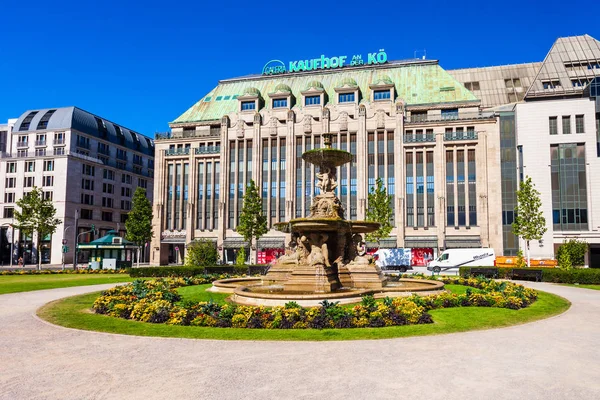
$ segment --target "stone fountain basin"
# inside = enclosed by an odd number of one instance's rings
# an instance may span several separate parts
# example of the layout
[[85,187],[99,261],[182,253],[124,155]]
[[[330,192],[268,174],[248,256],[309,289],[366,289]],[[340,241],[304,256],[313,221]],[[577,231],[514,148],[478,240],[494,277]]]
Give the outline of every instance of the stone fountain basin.
[[334,232],[368,233],[376,231],[379,228],[380,224],[376,222],[364,221],[353,221],[331,218],[302,218],[298,219],[294,219],[289,222],[289,226],[292,232]]
[[427,295],[442,292],[444,287],[443,282],[418,279],[402,279],[397,282],[393,282],[380,289],[369,289],[345,288],[338,291],[328,293],[284,292],[281,282],[267,281],[260,278],[232,278],[213,282],[213,286],[209,291],[227,293],[232,293],[230,300],[237,304],[263,306],[284,306],[287,302],[294,301],[304,307],[317,306],[324,300],[338,301],[342,304],[360,303],[362,296],[370,294],[376,298],[409,296],[414,294]]
[[325,166],[337,167],[352,161],[352,154],[346,151],[342,150],[326,148],[322,148],[320,149],[316,149],[310,150],[304,153],[302,157],[305,161],[318,166],[324,165]]

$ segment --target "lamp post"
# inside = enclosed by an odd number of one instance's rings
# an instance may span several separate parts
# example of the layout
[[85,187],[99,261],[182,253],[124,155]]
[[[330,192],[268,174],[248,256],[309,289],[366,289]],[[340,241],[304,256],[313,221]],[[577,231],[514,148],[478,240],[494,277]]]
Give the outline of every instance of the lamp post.
[[79,238],[81,235],[90,233],[95,234],[95,227],[92,223],[91,230],[82,232],[77,235],[76,238],[75,246],[74,263],[74,269],[78,268],[77,267],[77,255],[78,251],[77,247],[79,240]]
[[63,247],[61,248],[62,252],[62,270],[66,269],[65,268],[65,254],[66,254],[64,246],[66,246],[67,242],[67,239],[65,239],[67,230],[72,226],[68,226],[64,228],[63,233],[63,238],[62,243]]

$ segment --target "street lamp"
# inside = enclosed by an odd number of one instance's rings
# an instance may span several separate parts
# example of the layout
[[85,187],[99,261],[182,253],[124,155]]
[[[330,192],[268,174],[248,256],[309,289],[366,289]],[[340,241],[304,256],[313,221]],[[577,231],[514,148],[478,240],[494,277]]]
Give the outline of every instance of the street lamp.
[[10,267],[11,269],[13,265],[14,249],[14,225],[13,227],[14,221],[14,219],[13,218],[13,224],[12,224],[6,223],[0,226],[9,226],[13,229],[11,229],[11,234],[9,240],[11,245],[10,254]]
[[77,269],[77,257],[78,251],[77,246],[79,242],[79,237],[84,234],[93,233],[94,235],[95,231],[95,227],[92,223],[91,228],[91,230],[82,232],[77,235],[76,238],[74,253],[74,269]]
[[63,233],[63,238],[62,243],[63,247],[61,247],[62,255],[62,270],[66,269],[65,268],[65,250],[64,246],[66,246],[67,242],[66,238],[65,240],[66,235],[66,231],[72,226],[68,226],[64,228]]

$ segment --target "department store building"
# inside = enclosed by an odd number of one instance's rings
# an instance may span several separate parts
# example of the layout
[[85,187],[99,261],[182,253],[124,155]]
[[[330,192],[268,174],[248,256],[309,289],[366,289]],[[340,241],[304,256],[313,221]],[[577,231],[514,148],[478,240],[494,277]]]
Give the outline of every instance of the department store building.
[[[348,219],[365,220],[368,194],[380,176],[393,200],[393,229],[390,237],[381,241],[381,246],[431,249],[434,256],[448,248],[493,247],[497,254],[515,255],[520,245],[510,230],[518,184],[524,173],[531,176],[541,192],[550,230],[532,252],[534,256],[553,257],[554,246],[571,235],[583,235],[589,243],[599,243],[600,210],[592,215],[593,199],[590,192],[578,187],[578,198],[562,205],[561,190],[568,191],[568,177],[576,172],[559,172],[562,158],[552,158],[568,145],[585,160],[575,162],[584,174],[599,170],[597,126],[598,103],[590,92],[600,68],[596,68],[600,55],[598,41],[587,36],[558,39],[544,62],[446,71],[435,60],[415,59],[389,62],[384,51],[362,55],[328,57],[289,62],[270,61],[260,74],[220,81],[216,87],[170,124],[171,132],[156,136],[156,171],[154,185],[154,237],[151,250],[151,264],[182,263],[187,243],[202,238],[214,241],[226,262],[233,262],[237,249],[248,246],[234,229],[238,225],[245,187],[253,179],[262,193],[263,211],[272,229],[256,243],[260,262],[267,262],[285,249],[286,235],[273,229],[275,223],[308,216],[313,195],[318,194],[314,168],[300,158],[305,151],[321,147],[323,133],[333,133],[333,146],[354,154],[352,163],[338,168],[338,193]],[[552,133],[552,116],[564,122],[561,105],[567,103],[573,135],[568,137]],[[567,90],[559,91],[554,76],[556,64],[570,70],[556,77]],[[579,208],[577,225],[571,222],[568,209]],[[589,178],[583,186],[599,193],[600,187]],[[564,59],[547,63],[559,46]],[[584,42],[586,49],[576,52],[565,50],[565,44],[581,47]],[[563,208],[567,209],[565,224],[561,220]],[[589,209],[582,223],[582,208]],[[581,123],[585,132],[578,135]]]

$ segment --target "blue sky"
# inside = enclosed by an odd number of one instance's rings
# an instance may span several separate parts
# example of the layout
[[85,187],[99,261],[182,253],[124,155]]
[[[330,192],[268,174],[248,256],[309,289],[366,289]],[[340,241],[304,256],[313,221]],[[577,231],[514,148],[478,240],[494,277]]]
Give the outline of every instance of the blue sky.
[[444,2],[364,1],[329,2],[325,1],[282,2],[200,1],[27,1],[3,0],[0,8],[0,121],[15,118],[29,109],[75,105],[146,135],[168,130],[168,124],[206,94],[222,79],[260,72],[265,62],[272,59],[291,60],[340,55],[365,54],[385,49],[390,60],[412,58],[415,50],[427,52],[427,58],[440,60],[441,66],[447,69],[541,61],[557,37],[584,34],[600,39],[600,26],[591,16],[600,14],[600,3],[589,2],[576,13],[563,14],[565,2],[547,1],[542,8],[526,1],[483,2],[479,1]]

